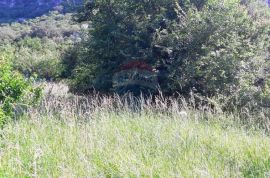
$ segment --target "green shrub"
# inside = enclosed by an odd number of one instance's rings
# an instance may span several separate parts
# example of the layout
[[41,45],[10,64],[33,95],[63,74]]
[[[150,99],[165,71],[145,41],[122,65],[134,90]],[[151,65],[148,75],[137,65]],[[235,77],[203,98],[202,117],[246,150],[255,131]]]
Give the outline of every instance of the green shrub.
[[27,37],[17,42],[16,46],[15,57],[13,61],[15,68],[23,73],[28,76],[35,74],[40,78],[44,78],[48,80],[55,80],[60,77],[61,69],[61,65],[60,61],[61,55],[65,49],[65,46],[56,43],[51,40],[47,39],[33,38]]
[[14,108],[19,105],[29,105],[35,103],[40,98],[41,94],[41,89],[32,87],[31,83],[30,81],[25,79],[22,75],[12,69],[11,60],[11,54],[7,52],[0,52],[0,127],[2,127],[8,120],[14,116]]

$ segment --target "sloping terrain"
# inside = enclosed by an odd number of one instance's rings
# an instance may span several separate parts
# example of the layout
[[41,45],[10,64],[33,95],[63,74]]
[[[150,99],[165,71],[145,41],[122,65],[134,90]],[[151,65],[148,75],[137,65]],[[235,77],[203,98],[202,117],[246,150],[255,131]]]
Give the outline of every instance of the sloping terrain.
[[0,25],[0,50],[8,51],[13,54],[13,65],[16,69],[22,73],[27,76],[31,75],[35,73],[41,78],[54,79],[60,76],[61,70],[60,64],[61,58],[64,54],[66,50],[70,47],[78,40],[80,40],[80,24],[77,24],[72,21],[72,13],[68,13],[62,14],[54,11],[42,16],[27,20],[23,23],[18,23],[4,24]]
[[70,10],[78,6],[83,1],[79,0],[68,1],[66,0],[10,0],[2,0],[0,3],[0,23],[10,22],[15,21],[22,21],[26,18],[33,18],[44,14],[51,10],[57,10],[62,12]]

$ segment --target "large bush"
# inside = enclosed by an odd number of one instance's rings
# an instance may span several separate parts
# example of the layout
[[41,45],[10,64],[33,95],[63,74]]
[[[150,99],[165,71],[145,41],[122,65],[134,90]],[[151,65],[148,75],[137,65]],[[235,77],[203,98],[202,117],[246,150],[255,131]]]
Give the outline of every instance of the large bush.
[[161,91],[169,95],[176,93],[188,94],[191,90],[205,96],[226,96],[222,103],[227,103],[241,107],[248,105],[252,102],[257,101],[252,105],[256,108],[267,107],[269,102],[270,66],[269,61],[270,35],[270,14],[268,6],[260,0],[241,1],[235,0],[220,1],[210,0],[201,1],[197,0],[189,1],[185,0],[139,1],[122,0],[118,1],[106,1],[99,0],[89,2],[78,15],[78,20],[90,20],[92,27],[89,32],[89,38],[82,45],[78,54],[73,53],[69,59],[65,61],[70,71],[72,80],[71,85],[72,89],[77,92],[85,92],[92,88],[102,92],[113,92],[113,77],[122,64],[133,59],[138,59],[152,65],[156,70]]
[[10,61],[11,61],[11,53],[0,51],[0,127],[2,127],[9,119],[13,117],[15,112],[15,108],[21,106],[26,106],[32,104],[38,100],[40,96],[41,92],[41,88],[33,88],[30,81],[25,79],[22,75],[12,69]]
[[[73,80],[71,88],[75,90],[75,91],[84,92],[92,88],[94,88],[99,91],[106,92],[112,91],[112,82],[113,74],[119,69],[121,64],[130,60],[139,59],[152,64],[159,63],[152,56],[153,37],[155,36],[155,31],[160,28],[167,13],[167,6],[171,11],[174,7],[169,7],[171,0],[153,1],[131,1],[127,0],[115,1],[99,1],[89,2],[78,16],[78,20],[91,20],[91,27],[88,41],[84,42],[79,58],[74,66],[73,73]],[[74,62],[74,58],[70,58],[70,63]]]

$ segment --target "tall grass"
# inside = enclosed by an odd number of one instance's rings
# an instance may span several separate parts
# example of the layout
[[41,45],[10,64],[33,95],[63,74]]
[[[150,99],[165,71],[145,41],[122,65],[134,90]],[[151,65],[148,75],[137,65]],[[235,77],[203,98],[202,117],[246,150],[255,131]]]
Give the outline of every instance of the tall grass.
[[153,99],[114,96],[110,97],[101,96],[81,97],[57,92],[66,90],[60,90],[49,89],[40,106],[27,109],[27,113],[14,122],[7,125],[1,130],[0,151],[0,177],[270,177],[270,138],[265,132],[250,125],[243,125],[241,121],[237,116],[224,113],[206,106],[192,106],[192,101],[186,102],[184,98],[173,99],[160,97]]

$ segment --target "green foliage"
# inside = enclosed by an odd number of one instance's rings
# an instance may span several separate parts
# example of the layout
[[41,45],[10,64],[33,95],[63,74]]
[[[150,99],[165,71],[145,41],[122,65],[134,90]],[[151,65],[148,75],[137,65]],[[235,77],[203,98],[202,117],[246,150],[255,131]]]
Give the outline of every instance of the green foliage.
[[8,120],[9,119],[14,116],[14,108],[19,105],[28,105],[37,102],[41,95],[41,89],[39,88],[34,88],[31,86],[31,82],[27,80],[20,74],[12,69],[11,65],[11,61],[10,54],[7,53],[3,51],[1,51],[0,55],[0,127],[2,127]]
[[78,25],[73,23],[71,19],[72,19],[72,15],[71,13],[63,14],[53,11],[47,15],[43,15],[43,16],[28,20],[23,23],[19,23],[15,22],[10,24],[1,24],[0,29],[0,40],[3,41],[11,42],[19,40],[27,36],[34,37],[44,38],[46,37],[51,39],[55,41],[62,42],[70,40],[69,36],[71,36],[73,32],[76,32],[80,30],[79,26]]
[[[219,3],[210,4],[201,11],[194,9],[189,10],[186,17],[186,21],[182,24],[172,24],[173,33],[162,36],[159,44],[164,46],[173,47],[175,52],[174,60],[169,68],[172,85],[176,90],[182,87],[185,92],[190,88],[195,87],[201,93],[205,95],[214,95],[218,93],[229,94],[234,93],[238,87],[239,89],[245,84],[252,86],[257,78],[261,77],[267,81],[267,74],[264,70],[268,67],[266,62],[269,56],[268,50],[269,46],[269,31],[270,23],[268,19],[262,22],[261,17],[257,17],[255,10],[252,15],[248,13],[249,7],[243,6],[239,4],[232,4],[225,6]],[[262,11],[264,7],[260,7]]]
[[80,29],[79,25],[71,23],[72,14],[67,14],[63,15],[56,12],[52,12],[47,16],[39,17],[35,19],[29,20],[22,24],[17,23],[13,23],[10,25],[4,25],[0,26],[0,41],[2,41],[0,48],[11,48],[10,50],[14,53],[14,57],[12,63],[13,67],[28,77],[36,75],[40,78],[48,80],[55,80],[59,79],[62,72],[63,65],[60,63],[62,56],[69,47],[72,46],[78,37]]
[[4,121],[5,123],[6,117],[6,116],[2,108],[0,108],[0,125],[3,125]]
[[39,78],[43,78],[49,80],[54,80],[60,77],[62,68],[60,63],[61,53],[63,53],[65,47],[58,44],[50,40],[46,39],[34,38],[26,37],[18,42],[16,48],[16,56],[14,59],[14,67],[20,71],[21,71],[26,75],[30,76],[34,74],[37,74]]
[[199,1],[174,0],[158,1],[105,1],[99,0],[94,3],[89,2],[77,16],[77,20],[90,20],[93,28],[89,31],[89,39],[82,44],[84,47],[73,64],[73,71],[71,87],[76,91],[84,92],[91,88],[104,92],[112,92],[112,76],[118,71],[121,64],[133,59],[142,60],[152,65],[158,73],[160,88],[163,93],[170,95],[175,93],[188,94],[192,90],[199,94],[212,97],[220,95],[229,96],[228,103],[234,105],[237,101],[240,106],[245,106],[252,98],[256,100],[257,106],[265,105],[269,97],[270,70],[269,55],[270,12],[266,5],[256,0],[252,1],[243,1],[233,0],[221,2],[213,0]]
[[[96,1],[92,4],[90,3],[86,5],[84,11],[78,15],[78,20],[91,20],[91,27],[89,35],[90,36],[88,41],[84,43],[86,50],[82,51],[83,55],[77,62],[74,71],[75,74],[72,87],[76,90],[85,91],[93,87],[99,91],[108,92],[112,90],[112,81],[113,73],[118,70],[120,65],[124,62],[134,59],[140,59],[148,63],[153,62],[151,51],[152,39],[155,34],[149,34],[149,31],[153,31],[159,27],[159,23],[163,18],[166,13],[166,9],[162,8],[168,6],[170,1],[149,1],[145,2],[139,1],[132,1],[123,0],[119,1],[113,1],[109,2],[101,1]],[[91,70],[86,70],[89,72],[78,76],[93,76],[94,80],[90,81],[86,78],[82,80],[77,80],[78,72],[84,66],[91,67]],[[88,83],[88,86],[85,85],[84,81]]]

